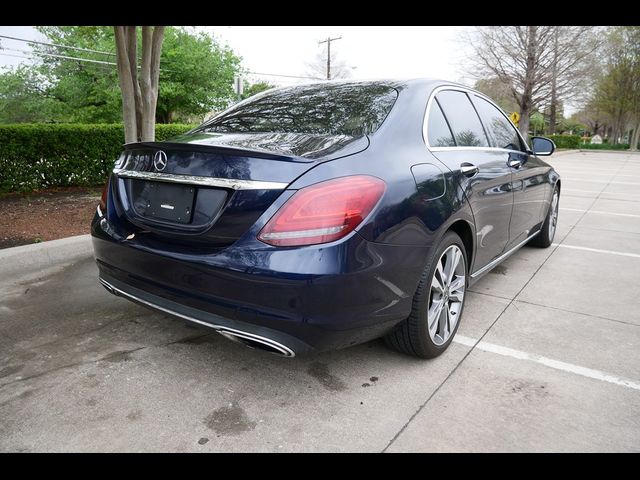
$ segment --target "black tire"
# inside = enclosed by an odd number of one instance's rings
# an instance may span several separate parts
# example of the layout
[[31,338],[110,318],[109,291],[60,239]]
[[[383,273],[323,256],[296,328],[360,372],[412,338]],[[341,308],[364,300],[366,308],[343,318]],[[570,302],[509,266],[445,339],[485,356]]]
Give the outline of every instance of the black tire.
[[385,337],[386,344],[392,348],[403,353],[423,358],[432,358],[436,357],[445,351],[454,337],[460,324],[463,311],[465,295],[463,295],[461,304],[457,313],[455,327],[446,341],[440,345],[436,344],[429,334],[427,321],[432,291],[432,283],[436,269],[445,251],[455,244],[461,252],[464,263],[464,286],[466,287],[468,276],[468,256],[463,243],[459,236],[453,232],[447,232],[434,252],[422,275],[417,289],[413,299],[412,311],[410,316]]
[[548,248],[553,242],[555,235],[557,225],[559,201],[559,190],[557,186],[555,186],[551,199],[550,205],[543,225],[539,233],[534,238],[530,240],[529,245],[541,248]]

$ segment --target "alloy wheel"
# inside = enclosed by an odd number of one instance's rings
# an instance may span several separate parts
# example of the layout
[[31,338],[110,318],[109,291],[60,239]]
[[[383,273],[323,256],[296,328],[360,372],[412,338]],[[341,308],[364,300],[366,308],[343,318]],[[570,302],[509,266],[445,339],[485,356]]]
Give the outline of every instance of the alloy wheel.
[[432,278],[427,317],[429,336],[436,346],[442,345],[448,341],[458,322],[463,304],[466,282],[466,269],[464,256],[460,248],[456,245],[451,245],[444,251],[439,259]]
[[558,212],[559,196],[557,191],[555,191],[552,200],[550,215],[550,219],[549,230],[548,229],[549,235],[549,241],[553,240],[555,234],[558,216]]

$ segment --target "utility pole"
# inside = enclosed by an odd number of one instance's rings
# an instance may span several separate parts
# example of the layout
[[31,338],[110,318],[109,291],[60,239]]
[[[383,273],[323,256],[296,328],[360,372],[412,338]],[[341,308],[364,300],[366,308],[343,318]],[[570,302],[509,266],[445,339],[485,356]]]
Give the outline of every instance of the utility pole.
[[322,41],[319,41],[318,44],[327,43],[327,59],[326,78],[327,80],[331,80],[331,50],[330,46],[332,41],[334,41],[342,39],[341,35],[340,37],[330,38],[332,37],[327,37],[327,39]]

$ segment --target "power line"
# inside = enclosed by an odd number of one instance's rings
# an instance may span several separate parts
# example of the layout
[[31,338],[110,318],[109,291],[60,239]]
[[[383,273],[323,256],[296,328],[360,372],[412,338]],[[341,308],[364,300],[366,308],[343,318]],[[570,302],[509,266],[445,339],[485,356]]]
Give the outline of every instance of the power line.
[[44,42],[13,37],[10,36],[0,35],[0,38],[3,38],[23,42],[53,47],[70,49],[80,51],[91,53],[95,53],[113,56],[117,55],[114,53],[101,51],[90,49],[83,48],[79,47],[69,46]]
[[[0,50],[6,50],[15,51],[32,55],[31,57],[26,57],[15,55],[3,54],[1,55],[30,59],[35,59],[35,56],[47,56],[57,58],[79,61],[97,64],[117,66],[115,62],[96,60],[42,52],[33,52],[0,46]],[[30,40],[10,36],[0,35],[1,38],[42,45],[60,48],[66,48],[81,51],[115,56],[115,53],[105,52],[96,50],[50,43]],[[320,78],[308,76],[300,76],[281,74],[258,72],[249,71],[248,74],[258,75],[298,79],[321,80]],[[337,39],[328,39],[332,41]]]
[[249,71],[247,72],[248,74],[261,75],[268,76],[283,77],[287,78],[304,79],[321,80],[321,79],[317,77],[303,76],[299,76],[280,74],[265,73]]
[[62,55],[40,52],[33,52],[25,50],[11,48],[0,46],[0,50],[5,50],[18,52],[30,54],[32,57],[24,57],[33,59],[39,56],[48,56],[58,58],[73,60],[82,61],[86,62],[99,64],[116,66],[117,64],[113,62],[102,61]]

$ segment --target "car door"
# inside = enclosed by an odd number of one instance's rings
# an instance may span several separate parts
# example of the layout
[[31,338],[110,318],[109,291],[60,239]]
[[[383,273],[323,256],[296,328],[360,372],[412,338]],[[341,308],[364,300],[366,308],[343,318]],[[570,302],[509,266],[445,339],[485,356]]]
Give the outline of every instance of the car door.
[[526,145],[515,127],[498,107],[478,94],[473,94],[471,97],[485,127],[489,135],[492,146],[500,150],[504,161],[512,171],[513,208],[510,221],[509,238],[506,249],[510,249],[526,240],[529,236],[540,228],[542,217],[542,207],[544,202],[547,182],[545,180],[546,167],[536,156],[530,154]]
[[509,225],[513,203],[513,195],[510,189],[512,177],[511,169],[504,160],[503,153],[491,147],[488,136],[467,93],[460,89],[446,87],[438,91],[429,103],[425,128],[425,138],[432,153],[453,172],[457,174],[457,178],[470,204],[476,227],[476,248],[472,271],[476,271],[489,263],[503,252],[509,240]]

